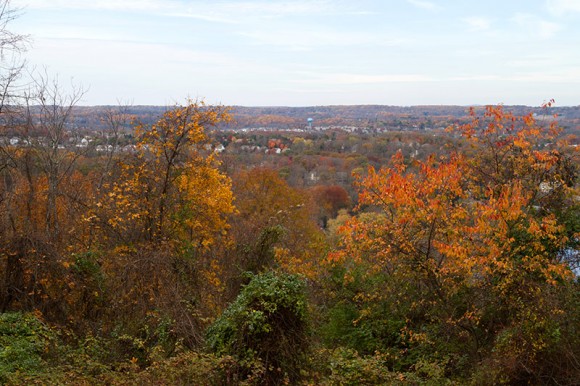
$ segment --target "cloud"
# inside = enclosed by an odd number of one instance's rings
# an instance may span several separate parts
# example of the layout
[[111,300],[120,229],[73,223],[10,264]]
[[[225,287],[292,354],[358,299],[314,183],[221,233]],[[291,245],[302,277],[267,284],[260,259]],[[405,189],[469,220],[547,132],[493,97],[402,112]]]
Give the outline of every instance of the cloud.
[[495,75],[467,75],[463,76],[456,76],[446,79],[440,79],[443,81],[458,81],[462,82],[465,81],[469,82],[474,81],[493,81],[501,79],[499,76]]
[[222,11],[233,14],[237,14],[241,13],[248,14],[258,14],[267,15],[272,17],[292,15],[297,15],[318,14],[330,11],[335,9],[335,5],[330,1],[303,1],[268,2],[264,1],[253,1],[231,2],[212,4]]
[[538,32],[539,36],[542,38],[546,39],[551,37],[555,35],[561,28],[562,27],[558,24],[551,22],[541,20],[537,22]]
[[502,80],[535,83],[562,83],[566,84],[571,83],[580,83],[580,69],[573,68],[571,69],[567,69],[549,72],[527,72],[517,73],[513,75],[504,77]]
[[550,12],[556,15],[561,16],[571,12],[580,12],[580,1],[576,0],[547,0],[546,5]]
[[161,14],[168,16],[194,18],[213,22],[236,23],[246,18],[277,18],[300,15],[325,15],[334,14],[365,15],[371,13],[346,2],[335,0],[304,0],[273,2],[262,0],[236,1],[222,1],[218,2],[206,0],[187,1],[173,0],[41,0],[13,0],[16,6],[25,8],[38,9],[100,10],[138,12]]
[[[115,68],[134,72],[145,67],[154,68],[156,73],[163,70],[164,66],[179,64],[184,66],[201,65],[207,65],[212,68],[219,67],[236,68],[251,65],[242,62],[234,56],[224,53],[183,48],[161,44],[127,41],[113,41],[105,39],[89,39],[80,37],[78,38],[44,38],[38,40],[38,47],[30,53],[39,58],[46,57],[49,62],[56,59],[60,62],[69,60],[63,53],[70,52],[83,52],[84,54],[77,57],[70,65],[77,66],[81,63],[83,69],[91,68],[96,70],[104,68]],[[90,45],[90,51],[85,50]]]
[[332,15],[340,15],[363,16],[375,13],[362,9],[353,3],[336,0],[296,0],[279,2],[263,1],[235,1],[215,2],[199,1],[171,12],[169,16],[175,16],[236,24],[250,24],[269,20],[282,19],[288,17],[301,16],[306,17],[313,16],[326,17]]
[[408,3],[418,8],[424,9],[427,10],[435,10],[439,8],[437,5],[429,1],[421,0],[407,0]]
[[535,36],[542,39],[547,39],[551,38],[559,32],[562,28],[559,24],[541,19],[534,15],[518,13],[512,19],[517,25],[526,30],[529,35]]
[[557,59],[553,57],[547,56],[525,56],[509,60],[506,62],[506,66],[514,68],[520,68],[524,69],[529,68],[548,68],[558,66],[559,64]]
[[278,25],[277,27],[269,30],[262,28],[256,28],[250,31],[237,32],[239,35],[249,39],[253,44],[280,47],[294,51],[309,51],[322,47],[326,48],[331,47],[364,46],[384,47],[399,46],[403,45],[409,40],[396,37],[370,33],[342,31],[320,26],[298,26]]
[[296,83],[320,84],[343,85],[366,84],[389,83],[397,83],[424,82],[433,81],[433,79],[424,75],[418,74],[380,74],[376,75],[349,73],[318,73],[304,72],[297,74],[303,76]]
[[80,0],[15,0],[14,5],[21,7],[35,9],[75,9],[79,10],[83,9],[94,10],[134,11],[157,11],[169,8],[173,8],[179,6],[179,2],[171,0],[162,1],[160,0],[126,0],[122,1],[114,0],[94,0],[90,1]]
[[461,20],[466,23],[470,28],[470,30],[474,31],[478,31],[489,30],[491,26],[491,20],[488,19],[483,17],[476,16],[474,17],[468,17]]
[[484,81],[511,82],[522,82],[534,84],[537,83],[576,83],[580,82],[580,70],[575,68],[558,71],[522,71],[504,75],[476,74],[472,75],[456,76],[439,79],[442,81],[456,81],[461,82]]
[[198,2],[184,7],[180,7],[166,14],[171,16],[198,19],[213,22],[218,22],[236,24],[240,24],[249,20],[264,19],[273,19],[298,15],[314,15],[327,14],[333,10],[329,1],[304,1],[273,3],[258,1],[230,2],[212,3]]

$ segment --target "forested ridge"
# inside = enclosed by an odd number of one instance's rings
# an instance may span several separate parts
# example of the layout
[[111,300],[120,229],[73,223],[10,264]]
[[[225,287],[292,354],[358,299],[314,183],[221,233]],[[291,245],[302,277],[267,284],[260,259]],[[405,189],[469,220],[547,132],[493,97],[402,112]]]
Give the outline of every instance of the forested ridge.
[[[577,108],[556,108],[552,100],[537,108],[505,106],[387,108],[383,106],[348,106],[293,108],[247,108],[210,105],[195,99],[170,107],[110,106],[95,108],[77,106],[85,91],[78,87],[65,92],[57,79],[41,71],[26,88],[19,83],[22,64],[1,68],[0,133],[0,384],[141,385],[177,384],[190,385],[405,385],[578,384],[580,375],[580,207]],[[2,56],[20,54],[25,36],[0,34]],[[315,128],[307,127],[306,117],[314,119]],[[565,128],[560,122],[558,112],[564,113]]]
[[[408,130],[445,128],[451,124],[468,123],[470,107],[442,105],[434,106],[397,106],[375,105],[349,105],[345,106],[276,107],[263,107],[231,106],[230,111],[233,119],[227,122],[221,122],[218,127],[225,130],[234,130],[258,128],[283,130],[294,129],[308,129],[308,118],[312,119],[312,128],[325,129],[336,127],[351,127],[378,130]],[[538,115],[558,116],[559,125],[566,131],[576,132],[580,121],[580,106],[552,106],[548,109],[526,106],[503,106],[507,111],[520,116],[532,113]],[[74,106],[74,115],[69,126],[93,132],[106,129],[106,124],[101,118],[105,112],[117,106]],[[157,117],[167,111],[168,106],[149,106],[127,105],[124,110],[129,114],[148,124],[154,123]],[[475,106],[475,110],[481,113],[485,110],[485,106]]]

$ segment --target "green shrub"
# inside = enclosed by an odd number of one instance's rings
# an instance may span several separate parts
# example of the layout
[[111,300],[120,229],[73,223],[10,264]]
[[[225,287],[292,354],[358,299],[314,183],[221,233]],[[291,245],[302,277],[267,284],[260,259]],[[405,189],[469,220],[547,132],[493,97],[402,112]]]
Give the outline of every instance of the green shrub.
[[[154,363],[144,371],[137,374],[128,374],[124,377],[136,384],[155,385],[159,384],[182,385],[255,385],[264,373],[264,369],[259,362],[245,364],[247,371],[242,380],[238,371],[239,364],[232,356],[224,356],[218,357],[212,354],[204,354],[188,351],[167,359],[164,359]],[[111,383],[122,383],[117,379],[111,378]]]
[[33,373],[42,370],[45,365],[44,357],[51,353],[55,345],[56,337],[52,331],[40,320],[33,314],[23,314],[18,312],[0,313],[0,383],[4,383],[9,381],[12,375],[20,373]]
[[416,385],[453,385],[454,383],[445,377],[444,372],[445,363],[420,360],[408,372],[394,371],[389,364],[394,361],[393,354],[377,352],[372,355],[361,355],[355,350],[344,348],[338,348],[333,350],[322,349],[318,351],[312,356],[314,372],[312,374],[312,380],[315,384],[323,386],[328,385]]
[[309,340],[308,334],[309,330],[304,282],[296,276],[269,272],[259,275],[253,276],[249,284],[244,287],[238,297],[210,327],[207,332],[207,341],[210,348],[219,355],[230,355],[240,362],[242,374],[247,373],[243,364],[254,364],[259,360],[263,365],[265,370],[262,381],[265,384],[276,384],[287,381],[295,384],[300,377],[300,368],[304,362]]
[[[334,267],[330,273],[327,291],[333,295],[326,301],[322,323],[318,330],[320,336],[327,347],[343,347],[355,350],[363,355],[369,355],[377,351],[385,351],[391,348],[403,348],[401,340],[401,330],[405,325],[405,319],[399,314],[405,305],[401,305],[395,310],[391,303],[391,299],[382,297],[389,295],[380,291],[386,279],[380,275],[365,275],[360,267],[351,267],[348,272],[345,267]],[[380,297],[375,297],[370,300],[358,299],[359,294],[365,293],[381,293]],[[345,283],[344,279],[347,272],[352,281]]]

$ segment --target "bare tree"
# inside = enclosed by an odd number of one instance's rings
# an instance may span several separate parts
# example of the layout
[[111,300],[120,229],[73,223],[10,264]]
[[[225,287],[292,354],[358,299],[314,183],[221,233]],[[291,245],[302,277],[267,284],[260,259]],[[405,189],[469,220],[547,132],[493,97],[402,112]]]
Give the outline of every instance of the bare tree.
[[5,108],[11,106],[20,95],[21,90],[16,81],[20,78],[25,62],[20,56],[25,50],[28,40],[27,36],[14,33],[9,28],[12,21],[19,16],[19,10],[11,7],[10,0],[0,0],[0,117],[5,112]]
[[57,304],[58,293],[49,295],[42,280],[63,268],[59,263],[63,234],[70,234],[76,223],[78,206],[75,201],[81,188],[74,185],[74,175],[76,160],[88,149],[76,147],[77,143],[68,139],[75,134],[73,115],[75,106],[85,93],[82,87],[74,86],[65,92],[57,77],[50,77],[46,71],[27,76],[27,83],[23,84],[19,81],[24,65],[21,56],[26,44],[26,37],[11,32],[7,27],[18,14],[10,5],[10,0],[0,0],[0,241],[0,297],[0,311],[6,311],[15,300],[23,308],[36,308],[43,304],[46,309],[58,310],[51,305]]
[[101,189],[106,179],[109,175],[113,164],[114,156],[118,153],[121,136],[126,128],[130,126],[133,117],[129,112],[130,104],[119,101],[118,102],[117,106],[112,106],[108,108],[102,113],[101,120],[105,125],[106,129],[103,134],[106,140],[106,145],[105,149],[106,153],[106,161],[100,178],[97,187],[98,191]]
[[[18,177],[16,149],[8,143],[6,135],[13,130],[14,106],[18,105],[18,100],[22,90],[18,84],[25,63],[21,56],[26,47],[27,37],[13,32],[9,29],[11,23],[19,14],[18,10],[11,7],[10,0],[0,0],[0,238],[3,244],[0,248],[0,271],[4,274],[0,286],[0,312],[4,312],[12,301],[26,292],[23,282],[24,270],[21,258],[21,253],[14,253],[14,248],[8,254],[6,247],[10,244],[25,244],[16,242],[17,226],[18,217],[16,213],[15,205],[18,201],[18,196],[15,192],[14,186]],[[15,248],[21,251],[23,248]]]
[[73,193],[83,188],[75,186],[72,178],[77,160],[88,149],[76,147],[76,143],[67,140],[74,135],[73,116],[74,107],[84,94],[83,88],[73,86],[69,94],[63,92],[57,78],[50,79],[45,73],[34,77],[28,91],[24,92],[20,105],[11,113],[13,127],[20,141],[17,145],[3,146],[10,164],[2,174],[0,182],[0,238],[5,243],[0,245],[0,271],[4,270],[4,278],[0,285],[0,310],[5,310],[16,300],[25,307],[51,307],[52,301],[59,304],[55,299],[48,296],[41,279],[61,270],[59,263],[63,235],[70,234],[77,218],[71,210],[76,211]]
[[45,176],[48,184],[46,192],[46,218],[45,227],[49,240],[55,240],[60,233],[57,210],[57,198],[60,193],[60,185],[62,180],[70,175],[78,158],[85,150],[68,141],[69,136],[74,135],[73,118],[74,106],[78,103],[85,93],[82,87],[71,85],[71,91],[67,94],[63,93],[57,77],[51,79],[46,72],[33,79],[33,86],[31,91],[25,93],[24,98],[25,103],[23,111],[25,122],[23,126],[26,134],[26,141],[32,150],[40,173]]
[[13,157],[13,153],[2,139],[6,140],[6,135],[8,131],[12,127],[13,115],[8,112],[9,108],[17,104],[17,100],[22,91],[16,82],[20,77],[25,63],[20,56],[26,47],[27,41],[27,36],[14,33],[9,28],[11,22],[20,15],[18,11],[10,6],[10,0],[0,0],[0,181],[0,204],[7,199],[8,192],[7,188],[11,183],[10,169],[15,166]]

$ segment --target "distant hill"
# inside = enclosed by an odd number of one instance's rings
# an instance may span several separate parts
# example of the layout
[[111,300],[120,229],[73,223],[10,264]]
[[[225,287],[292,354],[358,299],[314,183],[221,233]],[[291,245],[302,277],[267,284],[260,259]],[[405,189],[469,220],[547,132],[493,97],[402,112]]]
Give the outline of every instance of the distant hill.
[[[284,129],[303,128],[307,126],[307,119],[312,118],[314,127],[342,126],[375,127],[386,129],[406,129],[439,127],[468,120],[470,106],[438,105],[412,106],[362,105],[339,105],[337,106],[278,107],[259,107],[231,106],[231,112],[234,118],[234,122],[219,128],[224,129],[257,128]],[[580,124],[580,106],[542,108],[541,107],[519,106],[505,106],[505,109],[517,115],[522,115],[532,112],[542,116],[551,116],[557,113],[559,123],[565,128],[577,131]],[[75,126],[91,130],[100,130],[106,128],[102,118],[107,110],[120,108],[115,106],[80,106],[75,108]],[[123,108],[125,112],[144,124],[151,124],[171,106],[129,106]],[[484,106],[474,106],[475,110],[483,111]]]

